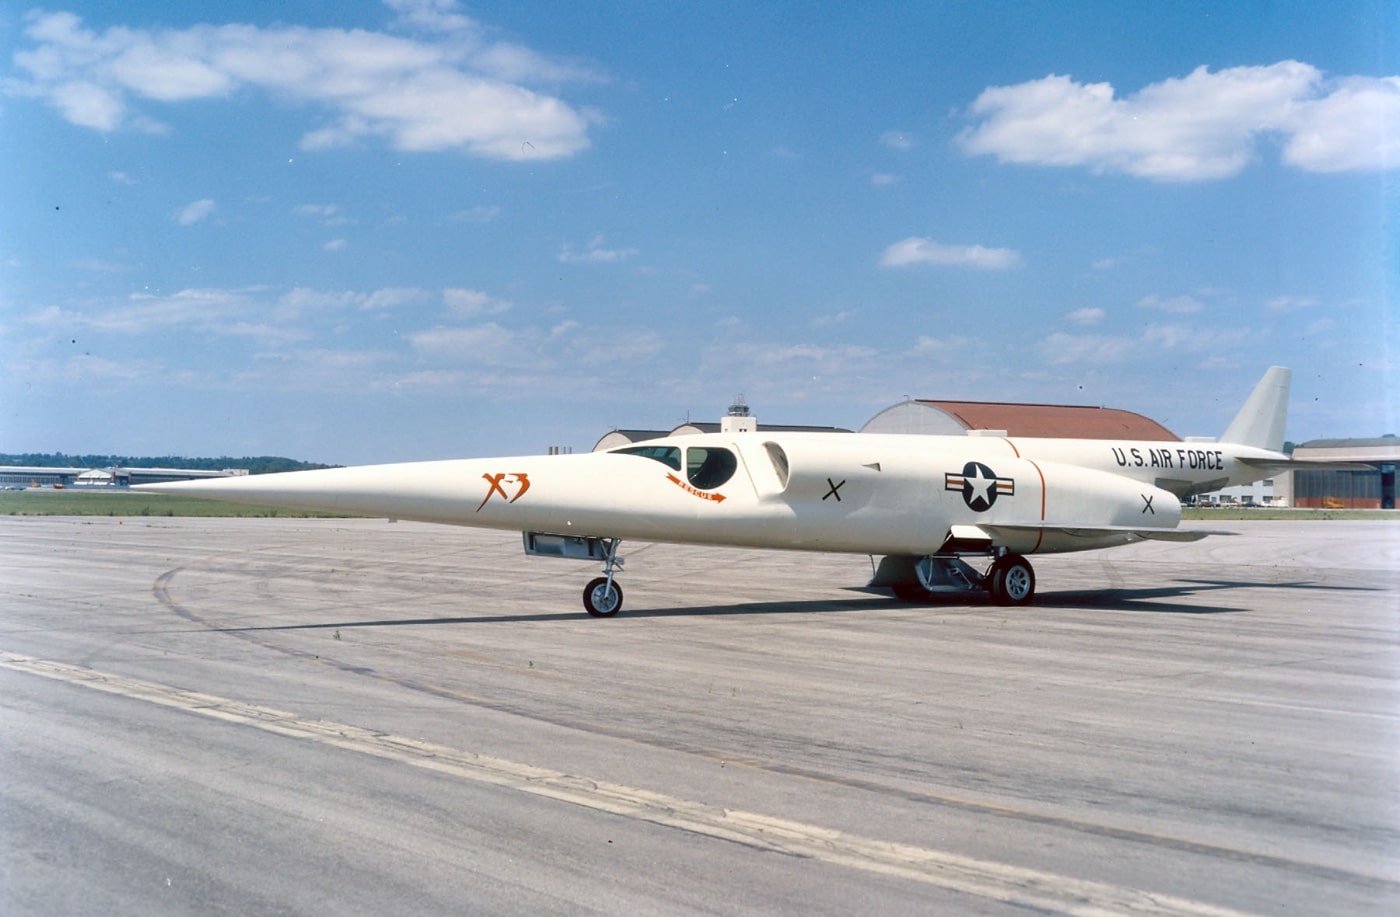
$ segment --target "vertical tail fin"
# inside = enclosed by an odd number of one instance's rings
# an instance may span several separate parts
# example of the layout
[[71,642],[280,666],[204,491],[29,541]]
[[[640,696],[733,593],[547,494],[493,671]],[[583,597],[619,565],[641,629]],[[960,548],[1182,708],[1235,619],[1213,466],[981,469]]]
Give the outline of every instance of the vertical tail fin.
[[1283,447],[1291,377],[1291,369],[1275,365],[1268,369],[1240,411],[1220,438],[1221,442],[1250,446],[1281,452]]

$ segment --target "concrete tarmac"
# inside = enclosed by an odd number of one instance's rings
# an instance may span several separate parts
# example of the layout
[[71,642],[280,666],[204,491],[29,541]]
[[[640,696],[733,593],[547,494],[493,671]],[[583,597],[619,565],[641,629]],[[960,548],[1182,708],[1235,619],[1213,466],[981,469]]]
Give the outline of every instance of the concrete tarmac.
[[597,565],[525,556],[511,534],[369,520],[3,517],[0,529],[0,913],[807,913],[1400,913],[1400,523],[1347,521],[1226,523],[1238,536],[1037,558],[1037,604],[1014,610],[971,599],[917,607],[861,591],[872,564],[857,557],[624,543],[625,608],[616,619],[588,618],[580,594]]

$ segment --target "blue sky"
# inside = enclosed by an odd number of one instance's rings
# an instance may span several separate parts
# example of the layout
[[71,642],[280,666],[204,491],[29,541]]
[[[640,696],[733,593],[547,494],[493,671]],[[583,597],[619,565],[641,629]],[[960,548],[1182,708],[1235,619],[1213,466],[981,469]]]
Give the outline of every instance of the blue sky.
[[1218,435],[1269,364],[1295,369],[1290,439],[1398,433],[1400,18],[1389,3],[668,3],[454,3],[448,0],[186,4],[134,2],[0,6],[0,452],[277,455],[342,464],[589,448],[607,430],[716,419],[741,392],[761,422],[857,426],[903,397],[1100,404],[1141,411],[1183,435]]

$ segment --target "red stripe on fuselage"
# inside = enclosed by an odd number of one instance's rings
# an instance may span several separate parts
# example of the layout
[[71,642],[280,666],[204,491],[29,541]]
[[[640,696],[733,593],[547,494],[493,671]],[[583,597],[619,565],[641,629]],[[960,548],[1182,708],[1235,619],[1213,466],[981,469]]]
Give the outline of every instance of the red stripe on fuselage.
[[[1041,485],[1041,494],[1040,521],[1044,524],[1046,516],[1046,504],[1047,498],[1045,477],[1043,472],[1033,460],[1027,460],[1037,472],[1039,476]],[[1040,546],[1043,540],[1044,530],[1043,526],[1039,530],[1036,544],[1033,548],[1031,553],[1034,553]]]

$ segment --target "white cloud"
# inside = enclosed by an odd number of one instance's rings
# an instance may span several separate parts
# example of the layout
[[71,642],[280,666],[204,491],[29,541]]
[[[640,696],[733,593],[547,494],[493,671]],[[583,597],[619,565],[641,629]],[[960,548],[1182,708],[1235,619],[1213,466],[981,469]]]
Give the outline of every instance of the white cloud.
[[430,291],[418,288],[403,288],[387,287],[367,292],[343,290],[338,291],[296,287],[279,296],[272,305],[272,311],[280,320],[295,320],[312,313],[353,311],[368,312],[388,310],[427,300],[431,295]]
[[1311,297],[1287,296],[1279,296],[1271,299],[1265,304],[1267,308],[1273,311],[1286,312],[1317,306],[1319,301]]
[[1037,348],[1044,362],[1051,365],[1061,365],[1075,363],[1087,363],[1096,364],[1119,363],[1130,359],[1136,351],[1137,343],[1134,339],[1122,336],[1096,335],[1076,335],[1057,331],[1040,341]]
[[470,289],[451,288],[443,290],[443,300],[448,309],[455,314],[465,317],[499,314],[508,310],[513,306],[510,302],[493,297],[481,291]]
[[105,132],[126,128],[161,130],[151,118],[136,109],[143,103],[172,104],[228,97],[250,87],[323,110],[323,125],[304,134],[301,147],[313,150],[379,140],[403,151],[461,150],[496,160],[565,158],[588,147],[589,116],[553,96],[526,88],[529,83],[601,78],[586,66],[554,60],[518,46],[487,41],[480,28],[451,2],[393,0],[401,22],[432,33],[419,40],[374,31],[286,26],[198,25],[183,29],[110,28],[101,32],[89,29],[72,13],[31,12],[24,33],[33,44],[13,54],[14,66],[27,77],[9,84],[11,93],[43,98],[72,123]]
[[325,251],[331,252],[340,251],[346,248],[348,244],[347,240],[343,238],[337,238],[324,243],[322,247]]
[[558,256],[558,260],[562,263],[616,263],[627,259],[637,254],[638,250],[634,248],[610,249],[603,247],[604,239],[602,235],[595,235],[582,252],[577,251],[570,245],[565,245]]
[[456,12],[457,4],[454,0],[384,0],[386,5],[400,15],[396,25],[408,27],[416,27],[432,31],[449,32],[470,28],[475,25],[470,18]]
[[390,287],[379,289],[367,294],[357,294],[356,299],[362,311],[374,311],[395,308],[424,299],[428,292],[418,288],[394,288]]
[[382,381],[377,387],[391,390],[402,389],[414,389],[460,391],[469,381],[468,374],[460,370],[421,370],[407,373]]
[[1300,115],[1283,153],[1284,161],[1305,170],[1323,172],[1390,169],[1400,166],[1400,75],[1381,79],[1355,77],[1342,80],[1338,88],[1327,97],[1299,104]]
[[582,330],[568,336],[570,361],[592,368],[612,367],[626,368],[657,355],[664,350],[665,342],[661,334],[652,330],[621,328],[598,328]]
[[212,199],[202,199],[193,202],[184,207],[176,216],[176,220],[180,225],[189,226],[200,222],[206,219],[214,212],[216,205]]
[[1199,354],[1228,349],[1248,342],[1258,332],[1247,329],[1213,326],[1206,327],[1182,322],[1161,324],[1156,323],[1145,325],[1136,337],[1128,335],[1053,333],[1038,342],[1037,351],[1046,365],[1082,364],[1099,365],[1149,361],[1167,352]]
[[1105,313],[1103,309],[1099,308],[1082,308],[1067,314],[1066,318],[1072,323],[1086,326],[1099,324],[1105,318]]
[[[1169,350],[1177,349],[1195,342],[1199,342],[1202,336],[1200,332],[1188,325],[1180,324],[1169,324],[1165,325],[1155,324],[1147,327],[1144,331],[1142,337],[1144,343]],[[1211,332],[1213,337],[1216,332]]]
[[339,204],[299,204],[290,210],[295,216],[311,218],[315,220],[321,220],[322,225],[346,225],[354,222],[340,211]]
[[298,206],[293,209],[293,213],[298,216],[313,217],[318,217],[324,219],[329,219],[333,217],[337,214],[339,209],[337,205],[333,204],[304,204]]
[[877,172],[871,174],[871,185],[878,187],[885,187],[897,184],[902,181],[902,176],[895,173],[889,173]]
[[470,359],[474,362],[496,364],[511,362],[509,356],[517,349],[518,341],[515,333],[495,323],[487,323],[482,325],[467,327],[439,327],[409,335],[408,339],[414,348],[426,354],[455,359]]
[[1120,172],[1153,180],[1190,182],[1225,178],[1238,173],[1255,158],[1260,136],[1278,135],[1285,139],[1283,161],[1311,172],[1400,167],[1400,77],[1326,79],[1319,69],[1290,59],[1268,66],[1235,67],[1211,73],[1204,65],[1185,77],[1164,80],[1122,98],[1109,83],[1083,84],[1061,75],[983,90],[970,108],[979,123],[962,131],[956,141],[968,155],[995,155],[1001,162],[1086,167],[1096,172]]
[[167,295],[135,294],[115,302],[84,303],[75,308],[46,307],[28,317],[25,323],[43,328],[82,329],[98,332],[142,336],[165,330],[190,330],[206,336],[246,337],[285,342],[305,339],[309,334],[304,330],[288,326],[272,309],[249,295],[249,291],[191,288]]
[[1188,295],[1182,295],[1168,298],[1164,298],[1154,295],[1149,295],[1139,300],[1136,305],[1141,308],[1146,308],[1173,314],[1189,314],[1203,311],[1205,307],[1202,302]]
[[484,224],[492,221],[498,217],[502,211],[500,206],[487,206],[483,205],[456,212],[447,217],[447,222]]
[[854,317],[856,313],[851,310],[842,310],[840,312],[813,317],[810,322],[813,327],[829,327],[842,324]]
[[889,148],[901,151],[909,151],[915,146],[915,142],[911,135],[905,132],[892,130],[881,134],[880,143]]
[[948,245],[925,238],[912,237],[890,245],[882,254],[880,264],[886,267],[901,267],[924,264],[942,266],[968,267],[983,270],[1006,270],[1021,265],[1021,256],[1016,250],[1001,248],[989,248],[979,245]]

